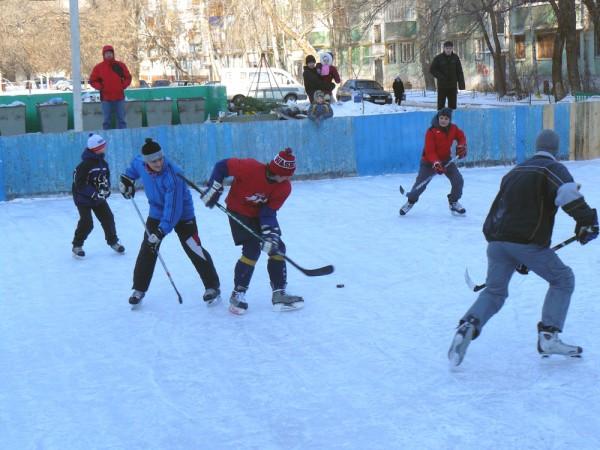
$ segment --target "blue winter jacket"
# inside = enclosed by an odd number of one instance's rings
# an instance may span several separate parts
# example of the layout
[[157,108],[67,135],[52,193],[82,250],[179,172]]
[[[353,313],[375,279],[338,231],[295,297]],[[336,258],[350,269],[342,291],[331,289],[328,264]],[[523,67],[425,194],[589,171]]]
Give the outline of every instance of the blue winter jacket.
[[86,148],[81,155],[82,161],[75,169],[73,175],[72,193],[74,201],[77,206],[95,207],[106,200],[110,194],[110,174],[109,167],[104,157],[104,154],[97,154],[92,152]]
[[182,220],[190,220],[194,218],[194,209],[191,195],[187,186],[181,177],[176,175],[183,171],[165,157],[162,172],[153,172],[146,167],[142,157],[138,155],[132,161],[130,166],[126,169],[125,174],[134,180],[140,178],[144,186],[145,193],[150,205],[149,217],[160,221],[159,227],[166,235]]

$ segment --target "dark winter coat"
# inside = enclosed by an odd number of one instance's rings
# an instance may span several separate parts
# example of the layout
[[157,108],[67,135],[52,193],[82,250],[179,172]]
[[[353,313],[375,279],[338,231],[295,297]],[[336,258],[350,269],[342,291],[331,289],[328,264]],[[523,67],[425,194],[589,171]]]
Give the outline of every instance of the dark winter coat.
[[518,165],[503,177],[498,194],[494,200],[483,227],[484,235],[488,241],[504,241],[548,247],[551,241],[555,217],[558,207],[562,207],[564,211],[577,221],[588,222],[595,216],[595,211],[588,206],[567,168],[547,152],[538,152],[533,157]]
[[319,121],[327,118],[331,118],[333,115],[333,111],[330,105],[326,103],[314,103],[309,107],[307,117],[314,121]]
[[105,201],[110,195],[110,174],[109,167],[104,157],[104,154],[96,154],[86,148],[82,154],[82,162],[74,169],[72,191],[74,201],[77,206],[96,206]]
[[458,89],[463,90],[465,89],[465,83],[464,76],[460,59],[454,52],[449,55],[442,53],[436,56],[433,61],[430,68],[430,72],[437,80],[437,88],[456,88],[458,83]]
[[[108,61],[103,57],[103,61],[94,67],[90,76],[90,82],[91,86],[100,91],[101,101],[112,101],[125,100],[124,90],[131,84],[132,79],[131,75],[125,64],[114,59]],[[103,47],[103,54],[107,51],[114,51],[112,46],[107,45]]]
[[392,86],[394,91],[394,94],[396,98],[400,98],[404,94],[405,90],[402,80],[400,78],[396,78],[394,81]]
[[320,76],[315,68],[311,68],[307,66],[304,66],[303,75],[304,87],[307,94],[311,103],[313,103],[314,99],[314,93],[319,90],[325,91],[325,85],[322,81]]

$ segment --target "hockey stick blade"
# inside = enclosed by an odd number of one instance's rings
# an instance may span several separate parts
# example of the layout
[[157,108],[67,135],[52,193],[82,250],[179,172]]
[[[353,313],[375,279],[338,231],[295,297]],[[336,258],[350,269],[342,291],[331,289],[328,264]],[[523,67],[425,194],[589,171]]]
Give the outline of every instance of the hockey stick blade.
[[[306,276],[321,276],[328,275],[334,272],[334,265],[329,265],[313,269],[309,269],[303,268],[285,254],[280,254],[284,259]],[[240,224],[244,228],[253,236],[257,239],[262,242],[263,238],[232,214],[221,204],[217,202],[215,206],[216,206],[233,220]],[[191,188],[204,195],[204,192],[195,183],[188,179],[182,174],[178,174]]]
[[472,290],[473,292],[477,292],[485,288],[485,284],[480,285],[476,285],[470,276],[467,268],[466,267],[464,277],[465,277],[465,281],[471,291]]

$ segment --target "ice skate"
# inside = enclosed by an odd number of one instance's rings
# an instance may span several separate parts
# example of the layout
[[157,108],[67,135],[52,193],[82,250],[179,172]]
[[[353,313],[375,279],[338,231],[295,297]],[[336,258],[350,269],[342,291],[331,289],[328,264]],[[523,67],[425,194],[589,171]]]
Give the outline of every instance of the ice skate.
[[134,290],[132,294],[129,299],[129,304],[132,305],[132,309],[133,309],[139,305],[140,305],[146,293],[138,290]]
[[399,213],[401,216],[406,215],[414,205],[416,203],[410,203],[412,202],[408,201],[400,208]]
[[574,357],[580,358],[583,350],[580,346],[569,345],[562,342],[558,336],[559,332],[555,327],[545,326],[540,322],[538,325],[538,343],[537,347],[538,351],[542,357],[548,357],[551,355],[558,355]]
[[464,216],[466,212],[465,208],[457,201],[455,202],[450,202],[449,200],[449,208],[452,214],[456,216]]
[[82,259],[85,257],[85,253],[82,247],[83,246],[73,246],[72,249],[72,253],[74,258],[78,259]]
[[116,243],[109,245],[114,251],[120,254],[124,254],[125,250],[124,246],[119,243],[121,242],[117,241]]
[[279,312],[286,311],[290,311],[300,309],[304,306],[304,301],[302,297],[289,294],[286,293],[284,289],[273,290],[272,300],[273,306],[273,311]]
[[248,304],[244,300],[246,291],[242,290],[238,287],[232,291],[230,298],[230,302],[229,311],[233,314],[239,315],[243,315],[247,312]]
[[448,357],[450,365],[454,367],[460,365],[466,353],[468,347],[476,333],[476,327],[478,323],[477,319],[470,317],[467,321],[463,321],[459,326],[454,337],[450,348],[448,352]]
[[207,306],[213,305],[219,303],[221,299],[220,293],[221,293],[219,288],[207,288],[204,293],[203,298],[204,301]]

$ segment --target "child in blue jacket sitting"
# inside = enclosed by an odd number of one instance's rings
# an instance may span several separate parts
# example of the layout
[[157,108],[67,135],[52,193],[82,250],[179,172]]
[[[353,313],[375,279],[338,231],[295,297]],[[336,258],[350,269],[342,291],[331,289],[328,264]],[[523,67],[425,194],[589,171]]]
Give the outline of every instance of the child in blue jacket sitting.
[[315,102],[311,104],[308,110],[308,118],[312,120],[318,125],[320,125],[321,121],[325,119],[333,117],[333,111],[330,105],[325,102],[325,94],[321,91],[316,91],[314,94],[314,98]]

